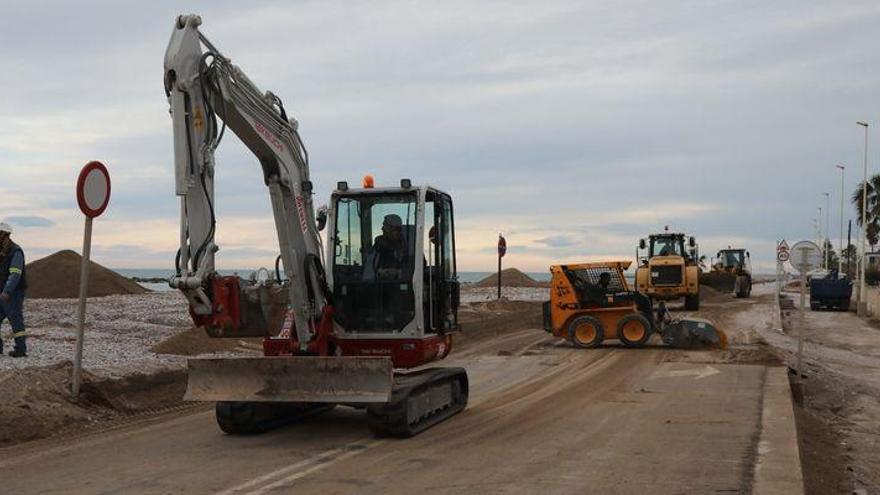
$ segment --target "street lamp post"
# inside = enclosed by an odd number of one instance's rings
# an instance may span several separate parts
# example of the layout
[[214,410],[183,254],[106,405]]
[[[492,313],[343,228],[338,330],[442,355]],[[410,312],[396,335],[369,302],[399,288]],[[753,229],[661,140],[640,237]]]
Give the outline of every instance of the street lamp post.
[[865,316],[867,312],[865,289],[865,234],[866,230],[867,190],[867,184],[868,176],[867,171],[868,149],[868,130],[869,124],[866,122],[860,121],[856,124],[864,127],[865,134],[864,157],[864,171],[862,193],[862,206],[859,254],[859,289],[857,311],[858,316]]
[[821,240],[823,249],[825,253],[824,266],[825,271],[829,270],[830,260],[830,247],[831,249],[830,238],[830,192],[824,192],[826,200],[826,215],[825,234]]
[[816,223],[817,221],[816,234],[816,245],[821,247],[822,243],[821,241],[822,237],[822,225],[821,221],[822,215],[822,208],[820,205],[817,209],[817,216]]
[[843,252],[843,245],[844,201],[844,182],[845,166],[841,164],[836,166],[841,172],[841,182],[840,205],[840,221],[839,254],[838,272],[839,274],[843,272],[842,268]]

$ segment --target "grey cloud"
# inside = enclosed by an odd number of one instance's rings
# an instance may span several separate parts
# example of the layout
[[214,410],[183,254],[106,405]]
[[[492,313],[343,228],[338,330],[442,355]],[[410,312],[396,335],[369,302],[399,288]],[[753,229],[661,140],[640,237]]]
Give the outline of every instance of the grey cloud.
[[[724,1],[696,7],[690,3],[644,1],[627,4],[568,2],[477,4],[470,2],[357,4],[332,2],[252,2],[245,12],[234,2],[196,2],[187,8],[203,14],[205,33],[261,86],[280,95],[299,120],[310,153],[319,204],[338,180],[357,182],[362,174],[373,172],[380,183],[395,183],[401,176],[438,186],[454,194],[457,218],[502,212],[508,222],[498,230],[525,232],[535,215],[550,220],[572,218],[608,232],[639,237],[663,225],[633,224],[592,225],[590,213],[668,202],[712,203],[733,211],[681,220],[682,228],[705,236],[810,237],[810,219],[825,190],[838,194],[834,163],[861,164],[861,141],[853,121],[877,116],[868,110],[880,77],[870,43],[880,16],[880,6],[873,2],[748,4]],[[0,91],[9,96],[0,106],[0,118],[49,115],[81,109],[145,105],[164,118],[168,113],[161,86],[161,61],[177,6],[152,3],[89,2],[41,4],[32,2],[6,5],[0,24],[0,64],[10,69],[0,75]],[[112,214],[134,219],[177,219],[171,180],[170,121],[157,119],[156,128],[130,138],[98,140],[87,151],[116,162]],[[257,164],[230,133],[219,150],[217,170],[218,213],[268,218],[268,202]],[[46,177],[39,176],[43,155],[0,157],[2,171],[28,160],[35,179],[21,186],[26,193],[58,208],[75,208],[67,181],[45,191]],[[41,19],[41,32],[56,33],[51,37],[36,35],[29,19]],[[854,165],[847,172],[847,192],[855,187]],[[102,29],[80,29],[87,22]]]
[[581,241],[571,236],[561,235],[555,235],[536,240],[533,242],[544,244],[550,247],[569,247],[581,244]]
[[30,227],[51,227],[55,225],[55,222],[47,218],[39,216],[9,216],[4,219],[4,221],[14,226],[29,228]]

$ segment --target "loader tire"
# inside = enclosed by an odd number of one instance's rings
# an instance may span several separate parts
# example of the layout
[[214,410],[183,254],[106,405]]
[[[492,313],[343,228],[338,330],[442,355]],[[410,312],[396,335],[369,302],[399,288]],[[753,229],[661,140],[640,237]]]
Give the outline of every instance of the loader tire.
[[697,294],[685,296],[685,303],[684,305],[686,310],[691,311],[695,311],[699,310],[700,304],[700,297],[699,292]]
[[647,343],[651,336],[651,322],[641,314],[634,313],[625,316],[618,321],[617,328],[617,337],[624,346],[631,348],[638,348],[642,347]]
[[576,347],[583,348],[594,348],[602,344],[604,337],[604,329],[602,323],[598,318],[587,315],[581,315],[572,319],[568,326],[568,335],[570,340]]

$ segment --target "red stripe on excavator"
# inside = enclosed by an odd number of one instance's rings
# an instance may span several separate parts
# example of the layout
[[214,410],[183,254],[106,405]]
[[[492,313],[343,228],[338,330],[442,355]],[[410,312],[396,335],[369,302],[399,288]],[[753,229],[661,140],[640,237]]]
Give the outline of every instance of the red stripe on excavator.
[[[342,356],[381,357],[390,357],[395,368],[412,368],[445,358],[452,349],[452,335],[435,335],[422,339],[336,339],[335,343]],[[264,356],[281,356],[298,354],[291,348],[291,340],[287,339],[269,338],[264,340]]]

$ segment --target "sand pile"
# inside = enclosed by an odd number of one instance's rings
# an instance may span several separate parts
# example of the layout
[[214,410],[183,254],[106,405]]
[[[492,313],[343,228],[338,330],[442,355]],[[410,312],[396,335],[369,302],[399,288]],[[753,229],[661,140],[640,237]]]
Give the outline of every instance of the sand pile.
[[459,312],[459,322],[463,330],[454,336],[453,349],[465,349],[497,336],[525,329],[535,329],[534,335],[538,339],[543,333],[541,302],[512,301],[503,299],[494,301],[478,302],[462,305]]
[[[69,250],[64,250],[27,264],[26,268],[28,287],[27,292],[28,298],[77,298],[79,294],[79,282],[82,258],[79,254]],[[90,262],[89,283],[88,297],[98,297],[112,295],[143,294],[149,291],[133,281],[94,262]]]
[[[507,287],[543,287],[548,286],[548,284],[537,281],[515,268],[508,268],[501,271],[501,285]],[[497,272],[485,278],[474,284],[475,287],[497,287]]]
[[150,351],[160,354],[166,354],[186,356],[192,356],[207,353],[245,352],[249,351],[262,354],[262,338],[213,338],[207,335],[205,328],[191,328],[166,339],[152,347]]
[[171,370],[149,375],[134,375],[121,379],[99,379],[87,371],[83,371],[83,382],[79,399],[74,401],[69,395],[72,364],[68,361],[51,366],[0,372],[0,432],[0,446],[79,431],[100,422],[126,417],[131,414],[180,403],[185,389],[186,379],[184,370]]

